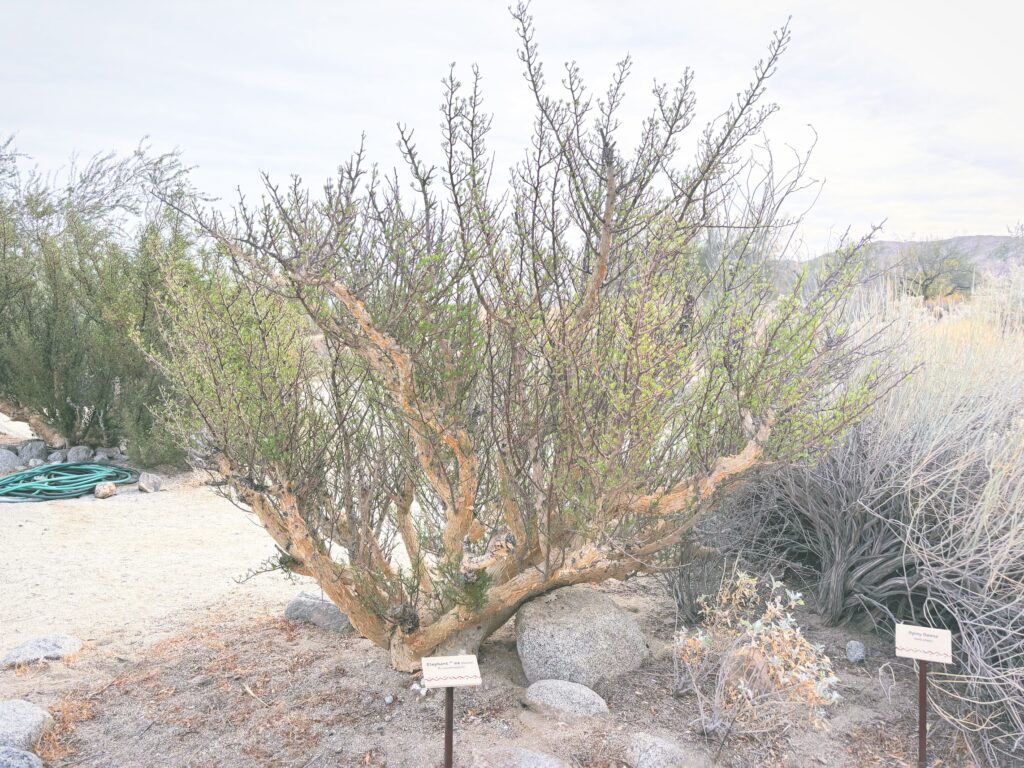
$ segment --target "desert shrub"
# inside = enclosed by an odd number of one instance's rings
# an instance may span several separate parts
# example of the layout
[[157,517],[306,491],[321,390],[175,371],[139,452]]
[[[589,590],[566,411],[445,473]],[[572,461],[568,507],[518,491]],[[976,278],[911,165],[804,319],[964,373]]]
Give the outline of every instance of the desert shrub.
[[890,306],[885,310],[911,326],[904,353],[907,363],[918,366],[915,376],[885,397],[872,414],[821,460],[767,473],[735,502],[754,532],[740,539],[747,548],[768,541],[807,574],[818,609],[834,624],[868,612],[888,626],[894,618],[948,627],[954,631],[954,666],[934,676],[941,695],[936,698],[943,718],[963,734],[980,759],[999,765],[1024,745],[1024,471],[1024,273],[1001,283],[983,285],[972,297],[938,320],[913,301]]
[[821,728],[826,709],[839,700],[830,659],[803,635],[792,614],[793,609],[803,604],[802,596],[772,578],[763,579],[737,570],[724,579],[717,594],[700,598],[704,618],[697,627],[681,630],[676,636],[677,688],[695,693],[699,709],[698,725],[706,732],[723,738],[730,734],[771,732],[802,718]]
[[126,440],[133,458],[148,464],[173,458],[177,453],[155,423],[149,407],[158,401],[162,377],[151,367],[135,338],[154,344],[155,293],[160,290],[159,264],[182,255],[184,244],[170,221],[147,215],[143,177],[167,159],[98,157],[59,180],[20,170],[19,159],[9,141],[0,146],[0,395],[20,409],[38,414],[72,444],[114,445]]
[[668,556],[669,562],[660,574],[662,582],[676,606],[676,623],[695,623],[703,617],[704,606],[702,599],[716,591],[729,568],[729,558],[723,557],[719,551],[705,546],[700,542],[714,537],[701,529],[680,543]]
[[845,323],[844,306],[862,274],[861,243],[840,249],[810,281],[804,273],[782,292],[773,281],[795,223],[779,213],[799,185],[805,162],[784,174],[755,145],[775,107],[762,101],[789,36],[781,29],[741,97],[697,137],[695,157],[684,157],[682,134],[694,117],[690,74],[673,87],[656,86],[651,114],[634,142],[624,135],[618,119],[630,66],[622,61],[604,97],[592,96],[574,65],[560,84],[544,72],[527,8],[513,9],[527,85],[535,106],[531,148],[513,168],[508,189],[495,190],[479,72],[465,85],[452,72],[443,84],[441,168],[428,167],[405,129],[398,136],[412,188],[376,171],[359,149],[320,192],[310,192],[297,177],[284,187],[267,180],[262,201],[241,201],[232,217],[200,205],[179,205],[196,221],[225,266],[222,298],[171,294],[166,306],[173,325],[163,370],[203,424],[202,434],[233,492],[256,513],[295,569],[313,576],[363,635],[390,652],[395,667],[415,670],[424,654],[475,649],[526,601],[558,587],[632,576],[673,548],[744,472],[769,459],[791,458],[827,445],[866,410],[890,377],[884,365],[866,372],[860,363],[878,350]]

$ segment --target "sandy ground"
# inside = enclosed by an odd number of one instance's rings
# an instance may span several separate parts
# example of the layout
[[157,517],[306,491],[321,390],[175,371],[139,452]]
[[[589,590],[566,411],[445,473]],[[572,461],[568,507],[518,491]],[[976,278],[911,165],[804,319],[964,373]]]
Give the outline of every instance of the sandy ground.
[[[113,499],[84,498],[59,502],[0,504],[0,651],[42,634],[65,631],[86,641],[76,658],[0,672],[0,699],[23,698],[50,709],[58,725],[39,747],[50,768],[189,766],[212,768],[366,766],[414,768],[440,765],[442,708],[437,695],[422,699],[409,691],[411,676],[391,670],[385,653],[357,635],[341,636],[281,619],[282,608],[299,591],[316,587],[273,573],[238,582],[275,552],[269,537],[250,516],[217,495],[196,476],[183,475],[157,495],[122,489]],[[908,764],[913,744],[913,675],[905,665],[893,664],[892,688],[880,688],[878,667],[892,652],[879,637],[826,628],[810,612],[800,618],[810,636],[836,659],[843,701],[832,716],[828,732],[797,726],[767,744],[736,739],[717,745],[694,727],[695,705],[690,697],[672,696],[674,673],[668,648],[676,624],[672,602],[651,578],[601,587],[641,621],[655,652],[640,671],[597,685],[612,714],[578,722],[555,722],[522,706],[526,684],[510,624],[500,629],[479,651],[484,686],[459,692],[456,707],[458,766],[467,766],[471,752],[496,745],[526,746],[560,756],[575,768],[625,768],[624,746],[630,733],[646,730],[684,744],[694,765],[749,766],[887,766]],[[842,649],[851,635],[862,638],[875,665],[846,665]]]
[[13,420],[0,411],[0,446],[11,443],[18,442],[34,438],[35,435],[29,425],[23,422]]
[[[340,636],[273,616],[246,616],[242,603],[196,611],[193,625],[124,657],[91,647],[70,663],[51,663],[0,674],[0,691],[47,706],[58,722],[54,738],[46,739],[40,749],[50,768],[148,768],[155,765],[206,768],[355,768],[435,768],[441,765],[443,704],[436,692],[424,699],[408,690],[412,676],[391,670],[385,653],[357,635]],[[647,731],[681,743],[691,759],[686,768],[778,768],[800,766],[847,768],[910,766],[913,753],[913,677],[896,668],[896,693],[889,698],[878,686],[876,668],[837,663],[843,700],[824,731],[797,723],[785,733],[764,741],[734,738],[721,745],[695,728],[693,699],[671,695],[674,668],[665,650],[673,625],[670,604],[646,582],[606,587],[615,601],[637,615],[652,642],[654,654],[638,671],[594,686],[612,708],[608,716],[562,721],[536,714],[522,705],[527,682],[517,656],[513,629],[508,624],[482,645],[479,655],[484,686],[457,692],[455,712],[458,768],[481,767],[470,756],[495,745],[524,746],[558,756],[575,768],[633,768],[624,758],[626,743],[633,732]],[[816,627],[809,615],[800,618],[819,641],[834,646],[848,634]],[[885,651],[877,638],[865,637],[871,655],[880,658]]]
[[244,583],[237,582],[275,552],[270,538],[252,518],[188,474],[171,482],[169,489],[152,495],[121,488],[117,496],[103,501],[90,496],[67,501],[0,504],[0,648],[6,648],[43,634],[63,631],[100,646],[129,647],[169,636],[194,619],[196,611],[231,600],[244,604],[253,612],[278,611],[301,588],[278,573],[260,575]]

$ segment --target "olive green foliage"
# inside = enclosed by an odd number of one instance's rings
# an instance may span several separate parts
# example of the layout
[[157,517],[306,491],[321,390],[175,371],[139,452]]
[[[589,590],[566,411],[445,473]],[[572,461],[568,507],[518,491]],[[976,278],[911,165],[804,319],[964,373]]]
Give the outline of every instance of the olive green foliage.
[[928,299],[932,299],[970,292],[976,278],[975,271],[970,258],[953,244],[947,241],[910,243],[901,250],[900,272],[904,289],[912,295]]
[[34,173],[21,174],[19,159],[8,142],[0,147],[0,397],[39,415],[73,444],[114,445],[126,440],[133,458],[145,464],[165,461],[179,455],[165,434],[155,427],[150,406],[158,401],[161,376],[152,369],[133,337],[156,342],[154,320],[160,263],[184,252],[185,243],[165,221],[145,222],[138,176],[147,161],[140,156],[122,160],[104,156],[68,173],[67,183],[58,184]]
[[788,198],[801,188],[806,157],[782,174],[755,142],[776,108],[761,101],[789,35],[780,29],[746,91],[698,137],[695,157],[684,156],[681,136],[695,117],[689,71],[672,87],[657,85],[651,115],[638,136],[625,136],[617,118],[631,64],[621,62],[605,95],[591,95],[575,65],[551,87],[539,57],[528,11],[515,9],[524,73],[535,102],[534,137],[503,189],[495,190],[479,72],[466,85],[450,72],[442,97],[441,165],[430,167],[404,128],[399,138],[412,188],[378,171],[359,149],[318,195],[296,178],[280,187],[267,179],[264,198],[240,201],[232,216],[199,204],[178,203],[207,239],[212,255],[208,272],[171,278],[165,370],[184,404],[181,435],[199,435],[203,455],[215,459],[237,493],[262,505],[267,526],[293,526],[274,538],[286,550],[300,521],[313,545],[305,551],[334,582],[354,584],[352,600],[373,615],[360,629],[382,644],[408,641],[417,655],[434,649],[441,637],[415,635],[434,621],[457,629],[468,615],[485,614],[479,633],[497,625],[523,600],[558,585],[633,574],[686,535],[696,518],[716,504],[719,483],[763,461],[800,458],[831,444],[899,372],[865,362],[879,352],[878,338],[851,328],[845,304],[862,278],[862,242],[841,249],[780,291],[774,279],[797,222],[782,213]]
[[215,254],[179,264],[162,274],[166,290],[162,298],[160,320],[164,349],[151,349],[152,359],[181,398],[166,400],[163,413],[180,441],[196,441],[184,447],[201,451],[208,443],[222,446],[233,454],[254,456],[285,471],[298,472],[301,467],[322,465],[334,431],[316,403],[321,400],[318,381],[323,368],[314,354],[311,327],[292,306],[257,285],[233,278]]

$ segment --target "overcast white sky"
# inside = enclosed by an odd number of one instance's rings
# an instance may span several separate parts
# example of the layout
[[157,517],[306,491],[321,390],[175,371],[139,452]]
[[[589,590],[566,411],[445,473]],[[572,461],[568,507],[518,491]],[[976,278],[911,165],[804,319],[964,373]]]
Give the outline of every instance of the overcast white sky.
[[[296,172],[317,185],[352,151],[365,131],[370,157],[388,166],[395,164],[396,121],[412,125],[423,148],[438,146],[439,81],[453,60],[466,76],[473,62],[483,69],[488,107],[495,115],[492,143],[502,169],[517,161],[530,133],[531,113],[506,2],[488,0],[225,2],[156,2],[0,0],[0,136],[14,133],[17,148],[46,170],[65,165],[73,152],[129,151],[146,135],[157,150],[180,148],[201,189],[230,198],[236,185],[254,191],[259,169],[280,177]],[[1009,0],[759,1],[534,0],[538,39],[550,76],[568,59],[577,59],[594,87],[603,85],[615,62],[628,51],[636,62],[627,106],[632,114],[647,112],[651,79],[674,80],[687,64],[695,68],[700,125],[717,115],[747,82],[752,64],[762,55],[773,31],[792,15],[793,42],[769,95],[783,108],[768,132],[775,144],[809,145],[812,124],[820,137],[810,172],[827,183],[805,224],[805,249],[815,253],[849,226],[855,233],[886,218],[885,238],[935,237],[962,234],[1004,234],[1024,213],[1024,3]]]

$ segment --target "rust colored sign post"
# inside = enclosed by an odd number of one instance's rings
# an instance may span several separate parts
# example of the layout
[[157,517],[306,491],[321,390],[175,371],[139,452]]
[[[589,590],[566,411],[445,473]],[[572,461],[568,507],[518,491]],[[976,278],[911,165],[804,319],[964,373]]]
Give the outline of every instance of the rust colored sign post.
[[453,741],[454,719],[454,687],[449,687],[445,689],[446,693],[445,706],[445,748],[444,750],[445,768],[453,768]]
[[918,735],[918,749],[919,757],[918,762],[919,768],[926,768],[927,764],[927,676],[928,662],[921,659],[918,663],[919,671],[919,712]]
[[422,658],[423,684],[428,688],[445,688],[445,768],[452,768],[454,755],[454,688],[480,686],[482,683],[476,655],[463,655],[461,656],[448,656],[426,657]]
[[896,655],[900,657],[916,659],[918,663],[919,682],[918,765],[923,768],[927,765],[927,682],[928,662],[952,663],[952,651],[951,632],[947,630],[900,624],[896,624],[896,635],[895,639]]

